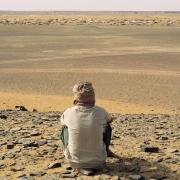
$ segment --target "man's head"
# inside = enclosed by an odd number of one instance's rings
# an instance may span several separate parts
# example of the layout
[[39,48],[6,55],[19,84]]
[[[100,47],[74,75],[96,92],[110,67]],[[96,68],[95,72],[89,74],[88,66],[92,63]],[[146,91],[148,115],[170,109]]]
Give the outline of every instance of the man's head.
[[81,82],[76,84],[75,84],[73,88],[74,100],[74,104],[78,104],[78,103],[90,105],[94,105],[95,103],[95,94],[94,89],[91,82]]

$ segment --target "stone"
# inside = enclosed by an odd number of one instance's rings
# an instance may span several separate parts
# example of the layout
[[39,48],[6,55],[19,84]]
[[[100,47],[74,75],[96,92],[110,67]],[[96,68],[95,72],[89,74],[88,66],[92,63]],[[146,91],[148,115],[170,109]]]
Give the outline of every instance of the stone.
[[18,111],[28,111],[25,107],[20,105],[21,106],[17,105],[19,106],[15,106],[15,109]]
[[167,136],[163,136],[159,138],[161,139],[159,140],[164,140],[162,141],[167,140],[168,140],[168,137]]
[[156,175],[152,175],[151,178],[151,179],[160,180],[168,178],[167,177],[167,176],[159,174],[154,174]]
[[0,119],[2,119],[6,120],[8,117],[6,115],[0,114]]
[[163,157],[159,157],[155,158],[152,162],[154,163],[158,163],[163,161]]
[[43,146],[43,145],[47,144],[47,140],[39,140],[41,141],[36,141],[36,142],[39,146]]
[[14,172],[21,171],[25,170],[24,169],[24,167],[18,166],[14,167],[13,166],[10,170]]
[[145,180],[145,178],[143,176],[139,175],[130,175],[129,178],[131,180]]
[[0,147],[7,144],[7,142],[0,142]]
[[48,169],[51,169],[61,167],[61,162],[52,162],[52,163],[48,165]]
[[13,132],[11,133],[18,131],[19,131],[23,128],[19,127],[15,127],[11,129],[10,132]]
[[46,174],[46,172],[44,171],[34,171],[36,172],[31,172],[30,171],[29,176],[33,176],[40,177]]
[[22,176],[24,177],[19,177],[18,180],[35,180],[35,178],[31,176]]
[[37,136],[41,135],[41,133],[37,131],[32,131],[30,135],[33,136]]
[[61,174],[61,178],[75,178],[76,176],[76,174],[74,173],[70,173],[68,174]]
[[9,143],[6,145],[7,149],[13,149],[15,145],[13,143]]
[[33,112],[38,112],[37,109],[33,108],[32,111]]
[[33,147],[39,147],[39,146],[36,142],[32,141],[28,141],[23,143],[24,148]]
[[144,152],[154,153],[158,153],[159,152],[159,148],[157,147],[150,146],[146,146],[142,145],[141,147],[141,151]]
[[4,160],[5,159],[5,155],[4,154],[0,154],[0,160]]
[[0,164],[0,169],[4,169],[6,167],[5,164],[1,163]]
[[180,160],[175,158],[170,158],[172,159],[166,159],[165,161],[166,163],[170,163],[175,164],[180,162]]
[[167,152],[172,153],[176,153],[180,151],[177,149],[168,149]]

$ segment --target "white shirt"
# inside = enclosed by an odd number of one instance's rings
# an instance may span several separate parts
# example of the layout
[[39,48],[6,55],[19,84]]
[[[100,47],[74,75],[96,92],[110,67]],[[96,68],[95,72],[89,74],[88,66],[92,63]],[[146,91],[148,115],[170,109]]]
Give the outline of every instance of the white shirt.
[[65,111],[61,117],[61,124],[67,126],[69,135],[68,146],[64,151],[66,159],[67,159],[72,166],[72,167],[81,168],[97,168],[102,165],[103,165],[107,156],[106,152],[106,148],[104,143],[103,140],[103,129],[110,120],[110,115],[102,108],[97,106],[91,107],[80,106],[76,105],[76,106],[69,108]]

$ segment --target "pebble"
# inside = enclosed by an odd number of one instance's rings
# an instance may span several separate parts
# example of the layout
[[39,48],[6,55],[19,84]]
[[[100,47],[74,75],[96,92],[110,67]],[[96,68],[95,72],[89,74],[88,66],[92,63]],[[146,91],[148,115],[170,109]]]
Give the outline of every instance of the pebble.
[[20,105],[21,106],[15,106],[15,109],[18,111],[28,111],[26,107],[25,109],[25,107]]
[[130,175],[129,178],[131,180],[145,180],[145,178],[143,176],[139,175]]
[[158,147],[148,146],[142,145],[141,147],[141,151],[144,152],[154,153],[158,153],[159,152],[159,148]]
[[[138,178],[143,175],[147,179],[151,179],[151,175],[156,174],[160,175],[164,173],[167,179],[175,179],[179,172],[178,168],[179,158],[178,138],[178,126],[180,118],[180,115],[174,116],[169,116],[154,114],[149,115],[139,114],[133,115],[129,114],[127,115],[113,114],[114,120],[112,124],[113,134],[114,139],[111,144],[113,150],[114,148],[116,153],[122,157],[120,159],[112,158],[107,158],[107,171],[102,171],[93,177],[112,179],[130,179],[129,175],[135,175],[131,178]],[[7,179],[12,179],[13,174],[17,176],[21,172],[23,176],[17,178],[20,179],[33,179],[50,180],[67,178],[72,179],[76,178],[80,179],[81,175],[77,175],[71,168],[66,166],[61,144],[59,136],[60,124],[59,125],[60,112],[49,112],[45,113],[25,111],[10,110],[12,111],[0,111],[0,114],[4,114],[9,118],[5,121],[1,119],[0,136],[0,148],[4,149],[0,154],[1,167],[3,171],[9,169],[11,171]],[[38,164],[44,162],[47,168],[47,161],[50,162],[49,167],[42,171]],[[38,167],[34,170],[32,170],[26,175],[25,170],[26,166],[31,168]],[[12,143],[14,145],[14,149],[6,149],[7,145]],[[173,166],[173,170],[170,170],[164,165]],[[160,168],[154,166],[163,161]],[[58,173],[48,174],[52,171],[61,171]],[[162,137],[168,137],[168,140],[162,140]],[[116,149],[117,146],[122,146],[122,149]],[[143,153],[151,151],[159,153]],[[129,157],[123,157],[124,152]],[[137,151],[140,146],[141,151]],[[7,166],[5,162],[9,162]],[[160,137],[157,140],[156,137]],[[57,167],[58,169],[53,169]]]
[[61,167],[61,162],[52,162],[52,163],[48,165],[48,169],[51,169]]
[[31,172],[30,171],[29,176],[33,176],[40,177],[46,174],[46,172],[44,171],[33,171],[35,172]]
[[0,119],[6,120],[8,117],[5,115],[0,114]]
[[6,145],[7,149],[13,149],[15,145],[13,143],[9,143]]

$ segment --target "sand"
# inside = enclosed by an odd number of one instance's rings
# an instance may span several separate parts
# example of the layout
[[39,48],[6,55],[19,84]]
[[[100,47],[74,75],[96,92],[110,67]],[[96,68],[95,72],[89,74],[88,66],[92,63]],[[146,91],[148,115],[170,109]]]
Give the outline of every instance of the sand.
[[[24,105],[30,108],[36,108],[43,111],[54,110],[63,110],[71,105],[72,97],[72,88],[75,83],[81,81],[90,81],[95,85],[97,102],[111,112],[126,113],[165,113],[176,114],[180,113],[180,98],[179,94],[180,84],[180,31],[179,27],[175,27],[159,26],[157,27],[113,26],[84,25],[80,26],[67,25],[61,26],[53,26],[14,25],[4,26],[0,25],[0,76],[1,108],[13,107],[18,104]],[[48,103],[44,103],[44,99],[48,99]]]

